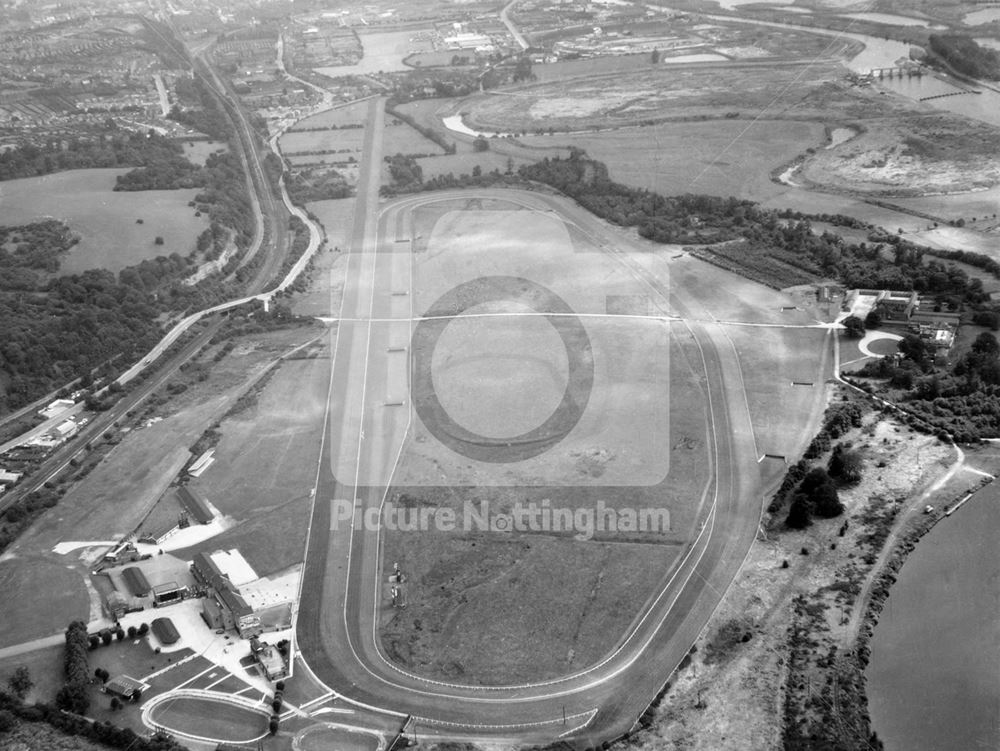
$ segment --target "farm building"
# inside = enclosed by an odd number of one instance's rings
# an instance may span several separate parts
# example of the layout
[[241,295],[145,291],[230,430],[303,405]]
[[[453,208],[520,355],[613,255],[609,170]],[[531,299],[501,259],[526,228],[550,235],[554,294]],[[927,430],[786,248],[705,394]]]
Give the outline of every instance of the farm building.
[[176,492],[177,497],[181,504],[191,515],[195,520],[202,524],[209,524],[214,518],[214,514],[203,495],[187,486],[180,486]]
[[126,675],[119,675],[105,683],[102,690],[106,693],[116,696],[124,700],[137,701],[141,696],[142,692],[148,689],[149,685]]
[[161,644],[166,645],[171,645],[178,641],[180,635],[173,623],[169,618],[162,617],[153,620],[151,624],[152,631]]
[[143,597],[147,595],[151,589],[150,584],[141,570],[136,567],[127,567],[122,572],[122,577],[131,592],[138,597]]

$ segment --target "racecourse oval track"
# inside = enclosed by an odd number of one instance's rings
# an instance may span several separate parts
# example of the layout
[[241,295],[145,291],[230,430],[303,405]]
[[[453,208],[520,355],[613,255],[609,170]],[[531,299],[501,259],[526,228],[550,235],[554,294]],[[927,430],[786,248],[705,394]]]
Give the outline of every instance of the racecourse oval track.
[[[565,199],[522,191],[490,190],[471,192],[456,191],[396,200],[368,213],[359,202],[332,368],[327,423],[307,546],[297,630],[300,652],[312,672],[338,695],[357,704],[415,718],[443,734],[537,742],[560,736],[582,743],[606,740],[626,732],[689,650],[738,571],[755,536],[762,513],[762,481],[737,352],[725,332],[694,299],[654,278],[643,279],[694,337],[701,357],[709,404],[712,468],[711,502],[698,535],[675,570],[626,635],[609,639],[607,655],[588,669],[556,679],[513,686],[473,686],[436,681],[404,671],[384,656],[377,639],[381,548],[380,532],[352,523],[367,509],[383,506],[412,416],[409,409],[364,406],[386,387],[385,368],[367,366],[402,337],[408,341],[414,312],[399,310],[401,296],[391,294],[402,283],[412,283],[412,254],[393,251],[396,231],[419,206],[460,198],[498,198],[540,211],[557,212],[562,219],[589,235],[602,250],[628,264],[619,248],[630,248],[628,239],[609,232],[601,222]],[[349,525],[332,518],[332,499],[352,500],[356,516]],[[398,315],[400,324],[374,325]],[[340,455],[356,451],[349,462]]]

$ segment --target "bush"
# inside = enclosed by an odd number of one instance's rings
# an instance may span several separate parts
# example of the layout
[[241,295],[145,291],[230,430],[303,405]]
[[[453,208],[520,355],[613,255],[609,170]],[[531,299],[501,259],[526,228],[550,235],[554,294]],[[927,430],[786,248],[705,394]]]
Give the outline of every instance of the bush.
[[17,720],[14,714],[7,710],[0,710],[0,733],[6,733],[13,729],[17,724]]

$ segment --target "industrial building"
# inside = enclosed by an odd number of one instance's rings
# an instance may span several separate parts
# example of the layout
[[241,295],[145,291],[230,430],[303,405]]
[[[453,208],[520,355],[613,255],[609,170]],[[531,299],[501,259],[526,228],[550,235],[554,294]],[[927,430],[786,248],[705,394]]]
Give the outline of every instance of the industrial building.
[[142,571],[135,566],[126,568],[122,572],[122,577],[130,591],[137,597],[146,597],[152,588]]
[[154,607],[158,607],[180,601],[188,597],[190,592],[187,586],[180,585],[176,582],[169,582],[157,585],[152,590]]
[[208,503],[206,498],[202,494],[188,486],[184,485],[177,488],[176,495],[183,508],[185,508],[194,520],[202,524],[207,524],[213,521],[215,515]]
[[151,624],[151,629],[156,638],[164,645],[170,645],[175,643],[179,640],[180,635],[173,623],[169,618],[162,617],[153,620]]
[[258,578],[250,565],[237,550],[195,554],[190,570],[197,581],[208,589],[209,596],[204,600],[202,616],[208,626],[213,629],[236,630],[244,639],[262,632],[261,619],[240,593],[239,587],[254,581]]

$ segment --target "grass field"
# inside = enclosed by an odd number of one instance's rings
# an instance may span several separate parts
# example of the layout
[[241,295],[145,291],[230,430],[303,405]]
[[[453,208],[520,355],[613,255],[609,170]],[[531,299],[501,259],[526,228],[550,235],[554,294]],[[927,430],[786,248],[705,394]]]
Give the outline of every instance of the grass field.
[[295,314],[332,317],[338,314],[343,287],[343,274],[346,258],[342,251],[347,250],[354,213],[354,198],[314,202],[307,204],[307,209],[315,215],[322,226],[328,249],[316,255],[307,290],[296,295],[291,302]]
[[349,155],[360,152],[364,136],[364,130],[359,128],[326,130],[303,132],[287,132],[279,138],[279,145],[283,154],[292,155],[302,152],[322,150],[333,150],[337,152],[336,156],[345,161]]
[[386,124],[383,134],[383,153],[390,155],[399,153],[406,154],[444,154],[443,149],[437,144],[424,136],[409,125],[388,115],[386,119]]
[[761,200],[781,191],[781,186],[771,181],[770,174],[774,169],[796,157],[808,148],[820,146],[824,139],[824,129],[819,123],[764,120],[745,122],[737,120],[715,120],[702,122],[671,123],[590,134],[522,137],[518,140],[528,146],[550,147],[557,144],[582,148],[589,156],[607,164],[612,178],[625,184],[666,194],[701,193]]
[[200,550],[213,550],[219,547],[239,547],[260,576],[270,575],[302,560],[303,546],[287,544],[288,540],[301,540],[307,525],[311,491],[315,484],[316,468],[329,382],[329,350],[323,346],[317,359],[290,360],[282,364],[252,405],[223,421],[220,427],[222,438],[216,448],[215,463],[191,485],[205,494],[222,512],[236,521],[238,525],[204,544],[177,553],[182,559]]
[[293,130],[297,129],[342,127],[346,125],[356,125],[364,122],[368,106],[368,102],[363,101],[325,110],[309,117],[301,120],[296,123]]
[[228,146],[224,142],[208,140],[209,141],[187,141],[183,143],[184,153],[185,157],[190,161],[194,163],[203,165],[211,154],[228,151]]
[[379,745],[375,737],[359,733],[355,733],[342,729],[319,725],[310,728],[295,738],[296,748],[300,751],[326,751],[330,749],[337,749],[337,751],[374,751]]
[[772,119],[817,119],[828,114],[831,105],[851,102],[857,96],[836,82],[843,77],[842,68],[832,63],[817,63],[806,68],[795,65],[734,65],[713,67],[661,66],[657,68],[530,85],[516,91],[484,95],[464,100],[462,107],[470,124],[488,131],[526,131],[533,134],[537,129],[577,130],[597,126],[634,124],[647,119],[687,119],[703,117],[720,117],[729,112],[752,118],[765,114]]
[[[88,620],[90,609],[89,599],[83,584],[83,574],[51,560],[12,557],[0,562],[0,586],[17,606],[0,608],[0,646],[9,646],[51,635],[65,629],[70,620],[79,619]],[[38,596],[39,591],[45,593],[44,599]]]
[[253,711],[247,708],[205,698],[182,696],[164,701],[153,708],[150,719],[158,725],[185,733],[222,742],[244,743],[256,740],[267,733],[268,714],[263,711]]
[[[55,218],[64,222],[81,237],[81,242],[63,258],[60,269],[63,274],[78,273],[90,268],[104,268],[115,272],[148,258],[175,253],[186,255],[193,250],[197,235],[209,225],[207,216],[195,217],[193,208],[187,206],[198,190],[112,192],[116,177],[128,171],[119,169],[94,169],[73,171],[0,183],[0,222],[9,225],[23,224],[45,218]],[[154,241],[157,236],[164,238],[164,245],[156,245]]]
[[[612,508],[665,508],[671,516],[668,534],[599,531],[588,543],[556,530],[508,534],[479,531],[411,533],[387,532],[384,561],[399,561],[410,579],[406,611],[387,610],[382,643],[395,659],[423,673],[465,681],[499,683],[548,677],[589,665],[609,648],[608,634],[621,635],[666,574],[697,524],[707,480],[706,413],[693,341],[685,329],[652,317],[666,308],[631,271],[570,233],[554,215],[514,209],[503,202],[459,208],[457,202],[422,212],[413,225],[415,234],[434,224],[425,248],[417,250],[415,309],[425,312],[457,285],[468,282],[468,313],[489,314],[484,318],[457,318],[443,327],[433,351],[419,335],[414,338],[414,372],[429,368],[434,390],[448,417],[463,428],[495,441],[530,431],[556,409],[566,389],[586,405],[576,423],[554,423],[564,436],[541,454],[499,464],[457,453],[421,415],[414,419],[392,491],[400,504],[452,508],[461,516],[466,501],[486,501],[492,509],[509,509],[514,502],[550,502],[552,507],[593,508],[600,501]],[[588,342],[577,342],[570,320],[521,316],[545,303],[535,292],[525,292],[520,301],[475,302],[490,289],[480,277],[519,277],[510,290],[546,288],[556,293],[581,318]],[[588,394],[577,390],[579,365],[569,367],[568,348],[591,353],[594,379]],[[415,377],[413,400],[422,399],[422,379]]]
[[0,661],[0,685],[7,686],[7,682],[16,668],[23,666],[27,668],[35,685],[25,699],[29,702],[51,702],[64,683],[64,661],[65,649],[62,643],[57,644],[10,657]]
[[[508,156],[494,151],[474,153],[469,152],[416,159],[422,169],[424,180],[434,177],[451,173],[457,176],[465,174],[472,174],[474,167],[479,166],[483,173],[498,170],[503,173],[507,171],[509,165]],[[510,157],[514,171],[523,164],[529,163],[534,160],[516,157]]]

